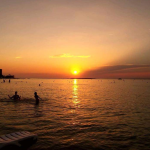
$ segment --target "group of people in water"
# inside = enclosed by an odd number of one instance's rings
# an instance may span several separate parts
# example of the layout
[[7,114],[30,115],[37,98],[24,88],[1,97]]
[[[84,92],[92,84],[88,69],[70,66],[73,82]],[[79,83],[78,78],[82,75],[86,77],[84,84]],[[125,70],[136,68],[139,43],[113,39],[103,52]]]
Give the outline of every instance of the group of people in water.
[[[15,95],[11,96],[8,95],[9,98],[13,100],[20,100],[21,98],[22,97],[17,94],[17,91],[15,91]],[[41,99],[37,94],[37,92],[34,92],[34,96],[36,101],[36,104],[39,104],[39,99]]]
[[[5,79],[3,79],[3,83],[5,83]],[[9,78],[9,82],[10,84],[10,80]]]

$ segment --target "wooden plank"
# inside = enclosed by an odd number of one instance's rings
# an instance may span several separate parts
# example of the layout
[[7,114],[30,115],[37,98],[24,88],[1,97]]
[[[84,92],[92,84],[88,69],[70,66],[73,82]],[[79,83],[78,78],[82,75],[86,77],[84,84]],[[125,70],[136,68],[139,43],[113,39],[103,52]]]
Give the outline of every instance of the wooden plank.
[[[33,134],[27,131],[23,131],[19,132],[16,132],[0,136],[0,150],[2,147],[2,149],[8,146],[8,147],[10,146],[14,146],[19,148],[20,149],[24,148],[25,147],[29,147],[37,141],[37,135],[35,134]],[[28,139],[31,140],[31,144],[28,140]]]
[[5,135],[2,135],[1,138],[6,141],[12,141],[9,137],[8,139]]

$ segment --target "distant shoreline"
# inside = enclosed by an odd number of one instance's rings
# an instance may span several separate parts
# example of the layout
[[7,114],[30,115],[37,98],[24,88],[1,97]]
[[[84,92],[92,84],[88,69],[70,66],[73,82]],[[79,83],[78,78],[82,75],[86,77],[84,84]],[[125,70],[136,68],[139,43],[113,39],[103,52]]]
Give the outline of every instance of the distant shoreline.
[[116,78],[0,78],[1,79],[6,79],[4,80],[11,79],[54,79],[52,80],[57,79],[95,79],[104,80],[102,79],[107,80],[105,79],[110,80],[112,79],[113,80],[121,80],[119,81],[124,80],[128,80],[126,79],[133,80],[150,80],[150,78],[120,78],[122,79]]
[[96,78],[67,78],[70,79],[98,79]]

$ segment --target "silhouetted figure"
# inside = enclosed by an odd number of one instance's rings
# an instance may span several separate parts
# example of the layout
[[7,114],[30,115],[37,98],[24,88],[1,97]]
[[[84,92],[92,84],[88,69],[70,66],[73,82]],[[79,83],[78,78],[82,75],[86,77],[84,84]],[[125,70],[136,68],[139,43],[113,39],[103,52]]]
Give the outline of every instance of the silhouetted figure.
[[10,80],[9,78],[9,82],[10,84]]
[[5,83],[5,79],[3,79],[4,84]]
[[40,87],[40,84],[39,85]]
[[21,96],[17,95],[17,91],[14,93],[16,94],[11,97],[8,95],[9,98],[13,100],[20,100],[21,98]]
[[40,104],[39,103],[39,99],[41,99],[37,94],[37,92],[35,92],[34,95],[36,101],[36,105]]

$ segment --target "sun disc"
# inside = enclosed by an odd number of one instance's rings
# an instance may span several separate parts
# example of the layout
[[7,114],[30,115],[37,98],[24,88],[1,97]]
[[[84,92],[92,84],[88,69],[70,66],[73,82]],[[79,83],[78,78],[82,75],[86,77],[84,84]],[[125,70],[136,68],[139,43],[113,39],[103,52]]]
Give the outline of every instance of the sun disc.
[[74,74],[77,74],[77,71],[75,69]]

